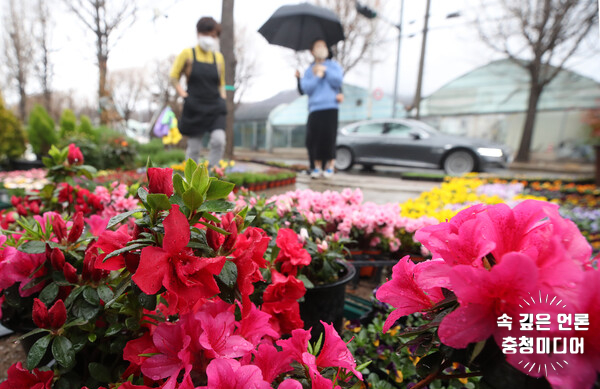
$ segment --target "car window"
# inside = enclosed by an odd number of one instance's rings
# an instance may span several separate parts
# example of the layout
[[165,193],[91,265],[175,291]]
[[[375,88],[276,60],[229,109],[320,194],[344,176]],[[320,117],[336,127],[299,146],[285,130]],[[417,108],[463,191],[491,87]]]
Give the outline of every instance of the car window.
[[386,123],[385,134],[397,137],[409,138],[412,128],[403,124],[399,123]]
[[367,123],[358,126],[355,128],[354,133],[362,135],[377,135],[382,133],[383,129],[383,124],[381,123]]

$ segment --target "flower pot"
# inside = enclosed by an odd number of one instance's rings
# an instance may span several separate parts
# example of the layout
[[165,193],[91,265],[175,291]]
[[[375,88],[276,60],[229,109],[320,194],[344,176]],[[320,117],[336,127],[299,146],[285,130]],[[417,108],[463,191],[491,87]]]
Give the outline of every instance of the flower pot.
[[304,298],[304,302],[300,303],[300,313],[301,317],[304,322],[304,328],[308,329],[312,327],[311,333],[312,335],[311,340],[315,342],[323,331],[323,327],[320,321],[328,323],[332,323],[338,332],[342,331],[344,308],[345,294],[346,286],[355,276],[356,270],[351,263],[344,261],[342,263],[345,268],[343,275],[334,283],[323,285],[318,285],[313,288],[307,289]]
[[[368,278],[373,276],[375,272],[375,267],[373,266],[364,266],[360,268],[359,272],[359,276],[363,277]],[[379,255],[381,254],[381,250],[375,249],[369,249],[363,251],[364,256],[365,255]],[[366,259],[369,261],[374,261],[377,259],[373,257],[370,257]]]

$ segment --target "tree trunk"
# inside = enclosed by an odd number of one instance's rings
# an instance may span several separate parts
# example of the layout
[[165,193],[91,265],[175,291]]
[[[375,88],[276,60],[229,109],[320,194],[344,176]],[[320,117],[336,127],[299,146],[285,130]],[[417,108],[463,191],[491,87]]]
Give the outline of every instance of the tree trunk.
[[25,85],[24,81],[19,80],[19,87],[18,85],[20,98],[19,105],[19,114],[21,122],[25,124],[27,116],[26,107],[26,103],[27,97],[25,89]]
[[[108,99],[108,91],[106,90],[107,70],[107,57],[101,56],[98,57],[99,77],[99,103],[101,108],[100,121],[101,124],[104,125],[108,124],[109,120]],[[102,107],[102,102],[104,102],[106,106]]]
[[[235,85],[236,64],[235,51],[234,20],[233,16],[234,6],[234,0],[223,0],[222,5],[222,14],[221,18],[222,30],[220,39],[221,47],[225,62],[225,75],[226,85]],[[226,124],[226,139],[225,158],[230,159],[234,158],[234,110],[235,112],[234,98],[235,90],[226,90],[227,111]]]
[[531,86],[526,117],[523,129],[521,141],[515,161],[520,162],[528,162],[530,157],[530,152],[537,111],[537,105],[543,89],[536,81],[536,77],[531,77]]

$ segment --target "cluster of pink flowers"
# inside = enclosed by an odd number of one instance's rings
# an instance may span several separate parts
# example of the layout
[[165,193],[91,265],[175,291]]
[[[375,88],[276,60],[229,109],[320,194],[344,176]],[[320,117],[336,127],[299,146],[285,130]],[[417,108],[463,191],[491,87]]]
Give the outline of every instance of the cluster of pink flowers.
[[[460,349],[492,337],[501,347],[504,339],[536,336],[568,338],[583,337],[585,342],[585,354],[573,354],[559,355],[570,367],[557,373],[549,368],[557,357],[549,354],[507,354],[507,362],[527,374],[538,377],[545,374],[543,366],[548,366],[547,378],[554,388],[587,388],[592,387],[600,368],[600,272],[593,267],[591,247],[574,223],[561,217],[556,205],[541,201],[527,200],[512,208],[505,204],[473,206],[460,212],[448,222],[423,228],[416,233],[416,239],[431,251],[434,259],[416,264],[405,257],[394,267],[392,278],[377,291],[377,298],[397,308],[387,319],[383,331],[388,330],[399,317],[417,312],[425,312],[432,309],[446,297],[442,289],[452,290],[460,306],[443,318],[438,330],[439,339],[448,346]],[[546,313],[554,319],[547,332],[511,330],[496,323],[504,315],[515,319],[517,328],[520,315]],[[589,330],[578,332],[559,331],[557,320],[557,314],[589,314]],[[553,297],[562,302],[561,306],[546,304]]]
[[99,215],[100,216],[108,219],[119,214],[139,207],[139,201],[133,196],[128,194],[128,187],[124,184],[118,182],[114,182],[110,185],[110,189],[103,186],[97,186],[93,193],[95,196],[99,197],[100,201],[105,207]]
[[[401,246],[400,235],[407,233],[413,233],[420,228],[438,223],[436,219],[431,217],[423,217],[416,219],[400,216],[400,208],[398,204],[392,203],[381,205],[370,202],[363,202],[363,196],[360,189],[352,190],[347,188],[340,192],[332,191],[318,192],[310,190],[297,190],[274,196],[268,199],[266,203],[275,203],[279,217],[283,217],[294,210],[300,212],[309,224],[313,224],[318,220],[323,220],[327,223],[326,232],[332,235],[335,240],[342,238],[351,238],[372,247],[380,247],[384,245],[392,252],[397,251]],[[237,207],[243,208],[247,204],[254,205],[255,199],[251,198],[247,201],[242,197],[237,197]]]

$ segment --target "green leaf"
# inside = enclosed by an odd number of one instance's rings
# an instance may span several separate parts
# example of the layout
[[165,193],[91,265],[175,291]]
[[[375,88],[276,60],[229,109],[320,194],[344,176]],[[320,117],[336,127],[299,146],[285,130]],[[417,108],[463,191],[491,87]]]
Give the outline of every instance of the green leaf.
[[95,289],[91,287],[86,287],[83,293],[84,300],[85,299],[89,304],[97,306],[100,305],[100,300],[97,293],[96,289]]
[[28,370],[33,370],[40,362],[46,353],[46,352],[52,338],[53,337],[49,334],[37,340],[33,345],[29,351],[26,362],[26,366]]
[[49,284],[40,292],[39,298],[44,304],[48,305],[54,301],[58,295],[59,289],[58,285],[53,282]]
[[146,171],[149,167],[150,168],[154,167],[152,162],[150,158],[150,156],[148,156],[146,164]]
[[189,158],[186,162],[184,170],[185,178],[187,182],[191,184],[192,180],[192,177],[198,166],[194,160],[190,159]]
[[318,354],[321,349],[322,344],[323,340],[323,334],[322,332],[319,336],[319,338],[313,349],[315,355]]
[[57,362],[62,366],[66,368],[69,368],[73,366],[75,362],[75,353],[73,349],[73,345],[69,339],[63,336],[56,336],[52,344],[52,354]]
[[143,308],[152,311],[156,309],[157,301],[156,296],[154,295],[149,295],[142,292],[142,293],[139,294],[138,299]]
[[212,200],[204,202],[200,207],[199,212],[210,212],[225,213],[230,211],[235,208],[235,204],[221,199],[217,200]]
[[138,195],[141,201],[146,205],[147,203],[147,199],[148,191],[142,187],[141,186],[138,190]]
[[97,289],[98,296],[102,301],[107,302],[111,300],[114,296],[113,292],[108,285],[104,284],[101,284]]
[[441,352],[435,352],[424,357],[420,359],[416,366],[416,371],[418,375],[422,378],[424,378],[431,374],[439,371],[441,367],[443,360],[443,356]]
[[93,166],[89,165],[81,165],[77,167],[79,170],[83,170],[90,173],[92,175],[97,173],[97,169]]
[[166,194],[159,193],[157,194],[148,194],[147,199],[149,206],[154,210],[169,210],[171,209],[171,205],[169,201],[169,199]]
[[90,320],[94,319],[100,310],[100,307],[97,305],[93,305],[83,300],[78,300],[73,306],[72,313],[77,317],[84,320]]
[[42,157],[42,162],[46,167],[50,168],[53,164],[53,162],[51,158],[46,157]]
[[181,175],[176,173],[173,177],[173,184],[175,193],[181,196],[185,191],[184,185],[183,178]]
[[137,243],[135,244],[129,245],[122,248],[114,251],[108,254],[103,260],[103,262],[110,258],[120,255],[127,252],[132,251],[149,246],[147,243]]
[[75,300],[83,291],[83,288],[81,287],[75,287],[71,292],[64,302],[66,307],[69,307]]
[[306,289],[310,289],[314,288],[314,284],[308,279],[306,275],[302,274],[299,274],[296,278],[301,281],[302,281]]
[[115,216],[110,219],[106,229],[109,229],[115,226],[120,223],[124,220],[132,216],[133,214],[144,211],[144,209],[133,209],[135,210],[128,211]]
[[124,292],[129,286],[131,283],[131,279],[127,279],[119,285],[115,291],[113,299],[105,303],[105,309],[109,308]]
[[140,328],[140,324],[138,319],[134,317],[130,317],[125,320],[125,322],[126,328],[133,331],[137,330]]
[[220,223],[221,221],[215,216],[209,213],[203,213],[199,214],[201,217],[208,221],[211,221],[215,223]]
[[236,285],[238,272],[235,264],[230,261],[226,261],[220,273],[217,277],[227,286],[230,288],[232,288]]
[[106,337],[114,335],[119,333],[124,327],[122,323],[117,323],[113,325],[112,325],[106,330],[105,335]]
[[227,236],[228,235],[230,235],[230,233],[221,228],[205,222],[201,221],[198,222],[198,223],[203,225],[212,230],[220,233]]
[[36,240],[34,241],[30,241],[26,242],[18,247],[18,250],[25,253],[30,254],[40,254],[45,253],[46,247],[46,246],[45,242]]
[[89,335],[88,333],[88,338],[89,342],[94,343],[96,341],[97,337],[98,336],[94,333],[90,333]]
[[232,191],[236,184],[219,180],[215,180],[211,182],[206,195],[207,200],[224,199]]
[[112,382],[111,374],[109,369],[103,365],[95,362],[91,362],[88,366],[88,369],[92,378],[101,383],[108,383]]
[[473,351],[469,360],[470,365],[471,364],[483,350],[485,346],[487,340],[483,340],[481,341],[476,343],[474,347]]
[[44,332],[50,332],[49,330],[42,328],[37,328],[19,337],[18,340],[20,341],[24,339],[33,335],[38,334]]
[[195,210],[199,207],[201,206],[204,201],[203,196],[194,188],[190,188],[184,193],[182,197],[184,202],[189,209],[191,210]]

